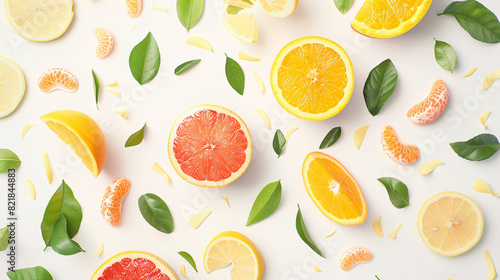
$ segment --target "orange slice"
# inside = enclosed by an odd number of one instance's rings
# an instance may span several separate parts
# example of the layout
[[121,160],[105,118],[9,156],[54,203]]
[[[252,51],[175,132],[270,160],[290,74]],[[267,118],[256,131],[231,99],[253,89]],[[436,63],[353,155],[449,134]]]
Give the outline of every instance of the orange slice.
[[406,144],[401,140],[392,126],[387,125],[383,128],[381,140],[383,149],[386,154],[394,161],[401,164],[409,164],[413,163],[418,160],[419,156],[419,149],[414,145],[410,144]]
[[241,118],[233,112],[225,108],[215,105],[201,105],[192,108],[185,112],[177,119],[170,132],[168,149],[170,160],[176,172],[187,182],[204,187],[219,187],[227,185],[234,181],[245,172],[251,160],[252,144],[249,130]]
[[334,158],[326,154],[319,152],[312,152],[307,155],[304,161],[302,169],[302,175],[307,192],[313,201],[323,214],[331,220],[342,225],[355,225],[363,223],[366,219],[367,215],[367,206],[363,195],[356,181],[343,165]]
[[420,20],[424,17],[431,4],[432,0],[401,0],[397,1],[389,0],[365,0],[363,5],[355,17],[351,25],[353,29],[362,34],[370,37],[379,38],[389,38],[398,36],[408,31],[412,28],[417,25]]
[[99,28],[94,29],[93,34],[95,37],[97,41],[97,46],[95,50],[95,56],[101,59],[107,56],[111,51],[113,47],[113,37],[111,33],[106,29],[102,27],[97,27]]
[[135,18],[139,16],[142,10],[143,0],[126,0],[127,10],[128,15],[133,18]]
[[39,77],[38,81],[38,85],[42,92],[48,93],[58,89],[63,90],[67,92],[74,92],[78,89],[79,85],[78,81],[74,75],[66,69],[60,68],[51,68],[46,71]]
[[356,246],[348,248],[346,251],[344,251],[340,258],[339,263],[340,268],[345,271],[348,271],[358,264],[370,262],[373,258],[373,253],[368,249],[363,247],[357,246]]
[[354,70],[349,56],[342,47],[330,40],[320,37],[305,37],[293,41],[283,47],[276,57],[271,70],[271,86],[275,97],[282,107],[294,116],[308,120],[323,120],[338,114],[347,104],[353,91],[354,83]]
[[410,121],[416,124],[423,125],[431,123],[437,119],[444,111],[448,103],[449,98],[449,94],[448,89],[445,82],[441,80],[438,80],[433,83],[430,93],[421,101],[416,104],[407,112],[407,116]]
[[101,202],[100,209],[102,218],[109,224],[113,226],[118,226],[121,221],[121,214],[122,202],[125,197],[130,191],[131,183],[129,179],[123,178],[116,179],[106,188],[105,193]]
[[101,129],[95,121],[87,115],[78,111],[66,110],[61,110],[49,113],[41,117],[47,126],[63,140],[65,144],[69,144],[94,176],[97,177],[103,168],[106,157],[106,143],[104,135]]

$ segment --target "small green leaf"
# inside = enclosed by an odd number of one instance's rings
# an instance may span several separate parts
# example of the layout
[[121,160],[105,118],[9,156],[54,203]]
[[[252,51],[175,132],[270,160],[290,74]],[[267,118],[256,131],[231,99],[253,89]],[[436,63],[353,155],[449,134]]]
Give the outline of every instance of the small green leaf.
[[141,214],[148,223],[155,228],[160,231],[166,233],[171,233],[173,230],[173,220],[170,212],[168,207],[164,201],[160,197],[152,193],[148,193],[141,196],[138,202]]
[[336,127],[332,129],[331,129],[325,137],[321,143],[319,149],[324,149],[329,147],[336,143],[339,138],[340,138],[341,134],[341,127]]
[[380,280],[380,279],[376,274],[375,277],[379,280]]
[[177,0],[177,6],[176,4],[178,18],[181,23],[186,29],[188,31],[196,24],[202,14],[204,6],[204,0]]
[[376,179],[383,184],[387,191],[391,202],[396,208],[403,208],[409,205],[409,198],[408,189],[406,185],[398,179],[389,177],[381,177],[383,178]]
[[198,272],[196,264],[192,256],[188,253],[184,251],[179,251],[178,254],[182,256],[193,268],[196,272]]
[[21,269],[17,269],[14,271],[7,271],[7,276],[8,276],[10,280],[53,280],[52,276],[51,275],[47,270],[40,266],[36,266],[36,267],[25,268]]
[[236,61],[226,55],[226,59],[225,70],[227,80],[233,89],[241,95],[244,93],[245,79],[244,73],[241,67]]
[[246,225],[247,226],[254,224],[266,218],[272,214],[276,209],[280,203],[282,194],[282,187],[279,179],[278,181],[269,184],[264,187],[257,197],[253,205],[248,218]]
[[396,69],[390,59],[387,59],[375,67],[370,73],[365,83],[363,91],[365,102],[368,109],[372,116],[374,116],[378,114],[385,103],[393,93],[396,87],[398,76]]
[[451,143],[450,145],[455,152],[461,157],[473,161],[481,161],[489,158],[495,154],[500,148],[500,144],[497,139],[494,135],[485,133],[476,136],[467,141],[463,142],[459,142]]
[[4,227],[5,228],[0,229],[0,251],[5,251],[9,244],[10,232],[8,226]]
[[151,81],[156,76],[158,72],[160,67],[161,59],[160,52],[156,41],[154,37],[150,31],[145,38],[133,48],[130,54],[129,61],[129,66],[133,76],[136,81],[141,85],[143,85]]
[[55,223],[51,239],[51,246],[54,251],[62,255],[73,255],[80,252],[85,252],[80,246],[80,245],[71,239],[68,234],[67,227],[67,221],[65,215],[61,214],[60,218]]
[[341,13],[344,14],[350,9],[353,3],[353,0],[334,0],[336,6]]
[[143,127],[136,132],[131,135],[127,140],[125,144],[125,147],[130,147],[138,145],[143,141],[144,137],[144,132],[146,124],[146,122]]
[[93,83],[95,96],[95,100],[97,109],[99,109],[98,104],[98,100],[100,88],[100,82],[94,70],[92,68]]
[[308,232],[303,219],[300,207],[297,203],[298,209],[298,210],[296,218],[296,229],[301,239],[315,252],[320,256],[324,258],[325,258],[323,254],[313,241]]
[[444,69],[453,73],[454,68],[455,69],[457,62],[457,57],[455,52],[452,46],[445,42],[436,40],[435,47],[435,58],[439,65]]
[[20,164],[21,162],[17,155],[13,152],[7,149],[0,149],[0,174],[5,173],[7,173],[9,169],[13,169],[17,168]]
[[277,129],[273,139],[273,149],[278,156],[279,158],[283,151],[283,149],[286,143],[286,139],[281,130],[279,129]]
[[202,60],[200,59],[195,59],[197,60],[192,60],[185,62],[181,64],[177,67],[175,68],[174,73],[175,75],[179,75],[187,70],[191,68],[195,65],[199,63]]
[[500,23],[495,14],[478,1],[470,0],[466,1],[455,1],[448,5],[442,13],[437,15],[453,15],[458,22],[474,39],[487,43],[500,43]]

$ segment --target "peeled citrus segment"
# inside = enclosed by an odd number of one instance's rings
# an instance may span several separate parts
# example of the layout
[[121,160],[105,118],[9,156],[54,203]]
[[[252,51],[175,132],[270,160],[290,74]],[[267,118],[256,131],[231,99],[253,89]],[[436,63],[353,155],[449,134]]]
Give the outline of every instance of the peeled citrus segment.
[[233,112],[225,108],[214,105],[201,105],[192,108],[185,112],[177,119],[170,132],[168,149],[170,160],[175,170],[183,179],[192,184],[204,187],[219,187],[229,184],[234,181],[245,172],[251,160],[252,144],[249,130],[241,118]]
[[117,178],[106,188],[100,207],[101,216],[107,223],[113,226],[118,226],[121,221],[121,216],[122,202],[123,200],[130,190],[131,186],[130,180],[123,178]]
[[295,10],[298,4],[299,0],[259,0],[262,6],[266,12],[272,16],[277,17],[284,18],[290,16]]
[[95,50],[95,56],[101,59],[107,56],[111,51],[114,43],[112,34],[106,29],[102,27],[97,27],[99,28],[94,29],[93,34],[97,41],[97,46]]
[[404,0],[400,1],[384,0],[365,0],[364,4],[358,12],[351,24],[352,28],[363,35],[376,38],[389,38],[398,36],[408,31],[412,28],[417,25],[420,20],[424,17],[431,4],[432,0]]
[[15,63],[8,59],[4,57],[0,56],[0,119],[12,113],[17,107],[21,101],[24,95],[25,91],[25,78],[23,73],[19,67]]
[[431,123],[435,121],[444,111],[448,103],[449,99],[449,94],[448,89],[445,82],[441,80],[438,80],[433,83],[430,93],[421,101],[416,104],[407,112],[407,116],[410,121],[416,124],[423,125]]
[[60,68],[51,68],[46,71],[39,77],[38,82],[39,89],[43,92],[48,93],[58,89],[68,92],[74,92],[78,89],[79,85],[78,81],[74,75],[66,69]]
[[143,0],[126,0],[127,10],[128,15],[133,18],[135,18],[139,16],[142,10],[143,2]]
[[260,252],[253,242],[245,236],[237,232],[231,231],[227,231],[219,234],[212,239],[207,247],[204,255],[203,264],[206,272],[209,273],[228,266],[232,263],[231,274],[231,280],[261,280],[264,273],[264,261]]
[[480,239],[482,235],[484,223],[482,213],[480,209],[474,201],[466,195],[456,192],[442,192],[428,199],[421,208],[418,216],[417,227],[420,235],[424,243],[431,251],[444,256],[454,256],[462,254],[473,248]]
[[302,170],[302,175],[306,189],[310,197],[323,214],[331,220],[342,225],[355,225],[363,223],[366,219],[367,215],[367,206],[363,195],[356,181],[340,162],[328,155],[320,152],[312,152],[306,156]]
[[419,149],[414,145],[410,144],[406,144],[400,140],[400,139],[393,127],[389,125],[387,125],[383,128],[381,140],[383,149],[386,154],[394,161],[401,164],[409,164],[413,163],[418,160],[419,156]]
[[304,37],[291,42],[281,49],[274,62],[271,71],[271,86],[275,97],[282,107],[294,116],[308,120],[323,120],[338,114],[347,104],[353,91],[354,83],[354,71],[350,58],[342,47],[330,40],[320,37]]
[[116,279],[139,280],[145,279],[166,280],[180,280],[169,265],[157,257],[147,252],[135,251],[127,251],[118,254],[105,261],[96,271],[90,280],[107,280]]
[[370,262],[373,258],[373,253],[368,249],[363,247],[357,246],[356,246],[348,248],[346,251],[344,251],[340,258],[339,263],[340,268],[345,271],[348,271],[358,264]]
[[39,0],[35,1],[31,0],[5,0],[5,9],[8,20],[17,33],[29,40],[36,41],[51,41],[63,35],[71,23],[73,18],[73,0]]
[[67,110],[62,110],[49,113],[41,117],[47,126],[63,140],[65,144],[69,144],[94,176],[97,177],[103,168],[106,157],[106,143],[104,135],[98,124],[86,114],[77,111]]
[[258,38],[258,34],[256,21],[253,13],[249,12],[253,7],[253,2],[250,0],[224,0],[223,9],[223,21],[226,27],[231,34],[235,37],[244,42],[251,43],[257,42]]

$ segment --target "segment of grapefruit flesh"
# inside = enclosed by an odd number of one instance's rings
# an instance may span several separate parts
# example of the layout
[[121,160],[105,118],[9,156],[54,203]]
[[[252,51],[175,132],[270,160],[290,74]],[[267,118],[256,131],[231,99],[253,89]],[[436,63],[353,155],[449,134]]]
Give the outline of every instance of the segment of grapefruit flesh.
[[101,277],[97,278],[97,280],[114,280],[121,279],[138,280],[142,279],[155,280],[169,280],[171,279],[167,274],[163,273],[160,269],[156,267],[155,263],[150,260],[143,258],[124,258],[119,261],[117,261],[108,266],[103,272]]

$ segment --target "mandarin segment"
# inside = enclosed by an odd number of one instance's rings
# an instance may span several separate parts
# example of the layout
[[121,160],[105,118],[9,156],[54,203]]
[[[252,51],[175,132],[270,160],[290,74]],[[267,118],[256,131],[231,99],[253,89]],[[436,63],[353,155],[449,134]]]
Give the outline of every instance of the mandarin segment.
[[410,144],[406,144],[400,139],[395,130],[392,126],[386,125],[382,131],[382,139],[381,141],[384,152],[394,161],[401,164],[409,164],[413,163],[418,160],[419,156],[419,149],[414,145]]
[[433,83],[430,93],[421,101],[416,104],[407,112],[407,116],[409,120],[413,123],[417,124],[422,125],[428,124],[434,122],[444,111],[448,103],[449,99],[449,93],[446,84],[443,80],[438,80]]
[[41,75],[38,80],[38,85],[41,91],[45,93],[49,93],[55,90],[59,89],[68,92],[74,92],[78,89],[79,85],[77,78],[69,71],[65,69],[61,68],[51,68],[46,71]]
[[358,264],[370,262],[373,258],[373,253],[369,249],[359,246],[351,247],[344,251],[339,260],[339,265],[342,270],[347,271],[351,270],[355,266]]
[[106,29],[102,27],[97,27],[99,28],[94,29],[93,34],[97,41],[97,45],[95,50],[95,54],[98,58],[102,59],[108,55],[111,51],[114,43],[112,34]]
[[107,223],[113,226],[118,226],[121,221],[121,214],[122,204],[123,200],[130,190],[131,184],[130,180],[123,178],[117,178],[107,187],[103,196],[100,207],[101,216]]
[[127,12],[130,17],[135,18],[139,16],[142,10],[143,0],[126,0]]

